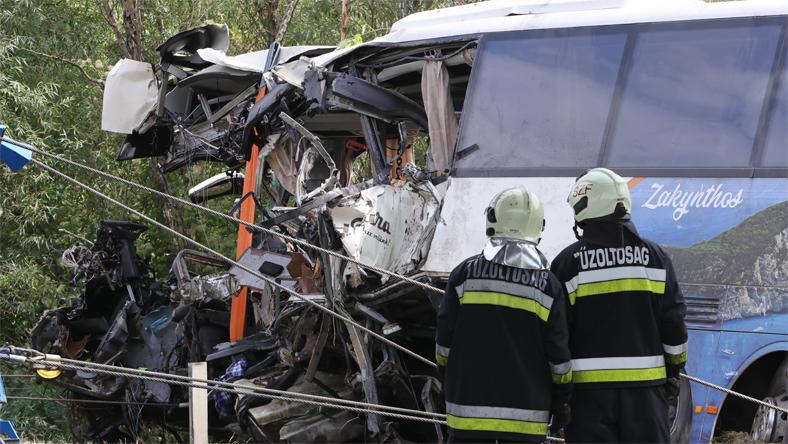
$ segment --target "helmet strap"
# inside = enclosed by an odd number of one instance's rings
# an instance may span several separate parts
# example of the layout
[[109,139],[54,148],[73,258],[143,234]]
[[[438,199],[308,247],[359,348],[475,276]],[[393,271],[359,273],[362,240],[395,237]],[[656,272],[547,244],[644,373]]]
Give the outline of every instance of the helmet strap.
[[580,231],[578,229],[580,228],[582,231],[582,227],[579,226],[577,222],[576,221],[573,227],[573,231],[577,240],[582,240],[582,235]]

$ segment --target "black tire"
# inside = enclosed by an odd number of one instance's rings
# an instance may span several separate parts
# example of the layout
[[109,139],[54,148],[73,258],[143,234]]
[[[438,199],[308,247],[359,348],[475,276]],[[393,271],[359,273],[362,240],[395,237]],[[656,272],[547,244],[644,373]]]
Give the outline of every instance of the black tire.
[[[772,411],[770,420],[766,420],[768,409],[759,406],[754,417],[750,435],[755,439],[761,441],[774,442],[788,444],[788,417],[785,413]],[[785,358],[773,376],[764,400],[782,407],[788,407],[788,358]],[[756,433],[756,429],[759,424],[770,424],[774,424],[770,426],[765,426]]]
[[693,403],[690,382],[684,378],[680,378],[680,389],[678,398],[669,406],[670,438],[670,443],[688,443],[691,430]]

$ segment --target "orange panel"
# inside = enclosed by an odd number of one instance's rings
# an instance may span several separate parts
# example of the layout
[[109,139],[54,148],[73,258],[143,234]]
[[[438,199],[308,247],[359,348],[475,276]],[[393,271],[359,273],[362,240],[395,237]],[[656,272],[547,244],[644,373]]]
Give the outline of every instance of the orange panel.
[[[248,288],[244,287],[232,299],[230,322],[230,341],[236,341],[244,337],[244,334]],[[250,159],[246,164],[246,169],[242,197],[254,192],[257,178],[256,176],[259,162],[259,149],[258,145],[252,145]],[[237,250],[236,259],[240,259],[242,255],[252,244],[252,234],[245,225],[239,224],[237,243]],[[240,219],[249,223],[255,223],[256,205],[254,200],[250,197],[242,202],[240,210]],[[266,92],[263,86],[258,92],[255,102],[259,102]]]

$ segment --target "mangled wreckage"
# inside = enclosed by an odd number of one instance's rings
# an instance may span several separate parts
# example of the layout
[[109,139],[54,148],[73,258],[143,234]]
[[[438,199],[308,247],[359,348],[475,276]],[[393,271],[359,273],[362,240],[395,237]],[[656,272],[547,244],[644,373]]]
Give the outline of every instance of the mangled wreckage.
[[[122,59],[109,74],[104,99],[103,129],[127,134],[116,156],[120,161],[158,156],[162,172],[169,173],[199,161],[224,163],[228,171],[203,181],[188,192],[196,204],[228,194],[237,197],[233,210],[251,221],[371,265],[440,286],[441,282],[420,271],[437,225],[457,130],[457,109],[461,106],[475,52],[474,37],[424,45],[373,45],[334,51],[331,47],[278,47],[233,57],[225,55],[230,43],[226,26],[209,25],[177,34],[158,48],[162,60],[156,65]],[[95,362],[183,374],[188,362],[207,361],[212,379],[438,412],[440,385],[434,369],[277,289],[237,267],[229,268],[209,255],[185,249],[175,256],[168,281],[157,280],[147,262],[136,255],[134,242],[147,228],[130,222],[101,221],[93,246],[79,245],[65,252],[63,261],[85,282],[82,294],[71,306],[47,312],[33,331],[31,341],[36,349]],[[433,356],[435,313],[441,295],[270,235],[242,230],[238,238],[250,237],[238,261],[427,357]],[[243,432],[258,441],[444,440],[444,430],[433,424],[404,421],[263,398],[212,393],[211,429],[219,433]],[[112,440],[138,436],[142,421],[181,426],[187,418],[185,389],[160,383],[65,370],[55,381],[77,397],[136,402],[99,408],[75,404],[71,409],[72,431],[79,440]],[[414,142],[430,136],[424,161],[414,162]]]

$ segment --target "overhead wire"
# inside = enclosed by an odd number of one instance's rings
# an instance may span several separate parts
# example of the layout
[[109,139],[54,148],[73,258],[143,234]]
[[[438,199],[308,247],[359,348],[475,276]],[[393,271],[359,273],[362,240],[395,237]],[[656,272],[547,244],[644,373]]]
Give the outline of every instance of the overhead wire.
[[208,252],[228,264],[239,268],[254,276],[318,309],[363,331],[381,341],[403,352],[432,367],[437,369],[437,364],[422,356],[370,329],[350,318],[334,311],[306,297],[271,278],[241,263],[231,259],[225,255],[148,216],[137,210],[126,205],[74,178],[34,158],[30,162],[44,169],[125,210],[196,247]]
[[443,290],[439,288],[406,276],[372,265],[367,264],[355,259],[332,250],[326,249],[308,242],[271,229],[241,219],[157,190],[110,173],[105,172],[67,158],[50,153],[25,143],[14,140],[8,137],[0,137],[0,141],[4,141],[42,155],[112,180],[118,181],[124,184],[169,200],[245,226],[250,229],[272,235],[306,248],[342,259],[358,266],[392,278],[407,282],[420,288],[442,294]]

